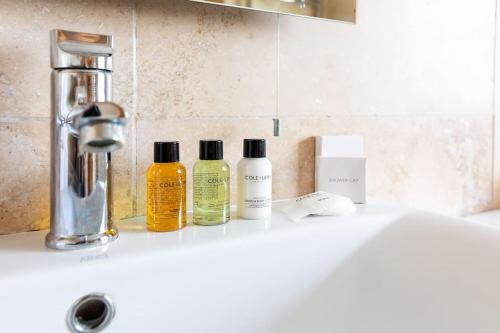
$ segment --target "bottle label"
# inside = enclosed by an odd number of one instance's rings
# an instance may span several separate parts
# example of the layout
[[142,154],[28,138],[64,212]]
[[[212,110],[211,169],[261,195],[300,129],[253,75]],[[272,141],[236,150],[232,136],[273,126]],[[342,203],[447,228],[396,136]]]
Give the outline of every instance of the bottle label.
[[148,199],[148,212],[159,218],[174,218],[178,216],[180,211],[183,207],[183,195],[186,184],[185,180],[183,180],[176,176],[159,176],[147,181]]
[[193,190],[194,204],[198,206],[203,206],[207,208],[222,208],[229,204],[229,197],[226,193],[229,189],[229,177],[222,177],[217,173],[193,173],[194,186]]
[[243,175],[244,194],[243,203],[245,208],[252,209],[267,208],[271,206],[272,198],[272,174],[266,174],[262,175]]
[[252,208],[256,209],[261,208],[266,208],[270,206],[271,204],[271,200],[270,198],[262,197],[260,198],[256,197],[252,199],[247,199],[244,201],[245,207],[246,208]]

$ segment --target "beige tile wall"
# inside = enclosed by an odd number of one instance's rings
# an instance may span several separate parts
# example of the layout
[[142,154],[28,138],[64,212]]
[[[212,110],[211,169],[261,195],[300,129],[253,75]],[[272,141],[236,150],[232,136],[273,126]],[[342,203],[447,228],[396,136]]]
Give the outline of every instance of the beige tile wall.
[[[493,207],[494,169],[494,100],[495,0],[475,2],[440,0],[429,2],[402,0],[358,1],[357,25],[284,16],[204,5],[183,0],[32,1],[0,0],[0,166],[0,234],[47,228],[48,223],[49,153],[48,125],[49,107],[49,73],[48,30],[58,28],[114,34],[115,39],[114,99],[125,106],[132,115],[127,148],[115,154],[116,214],[122,218],[145,213],[145,171],[152,159],[152,141],[176,139],[181,141],[181,158],[190,169],[197,156],[197,139],[218,137],[225,140],[225,155],[234,168],[241,154],[241,140],[245,137],[265,137],[269,142],[269,154],[274,164],[274,194],[277,199],[313,191],[313,136],[320,134],[352,134],[365,136],[368,161],[368,192],[370,200],[388,200],[455,215],[463,215]],[[277,116],[283,121],[283,132],[281,137],[272,137],[272,118]]]

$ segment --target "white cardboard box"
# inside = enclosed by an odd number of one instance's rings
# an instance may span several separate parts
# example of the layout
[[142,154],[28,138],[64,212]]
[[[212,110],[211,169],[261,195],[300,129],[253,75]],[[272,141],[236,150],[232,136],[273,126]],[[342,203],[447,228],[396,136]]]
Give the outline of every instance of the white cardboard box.
[[316,136],[316,143],[315,174],[315,190],[328,192],[348,197],[352,199],[355,203],[366,203],[366,157],[364,156],[363,141],[363,137],[359,136]]

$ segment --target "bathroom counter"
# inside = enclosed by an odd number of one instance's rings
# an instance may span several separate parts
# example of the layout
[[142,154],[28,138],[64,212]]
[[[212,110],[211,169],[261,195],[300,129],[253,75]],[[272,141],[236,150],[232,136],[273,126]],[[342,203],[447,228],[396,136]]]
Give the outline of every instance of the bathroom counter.
[[51,250],[45,247],[44,238],[48,231],[39,231],[0,236],[0,280],[10,277],[41,273],[45,271],[64,270],[93,263],[126,260],[132,260],[136,257],[142,259],[145,252],[149,256],[163,253],[172,254],[178,251],[185,251],[192,248],[218,246],[235,242],[240,242],[257,237],[272,237],[276,235],[299,234],[310,229],[322,228],[327,224],[333,227],[360,227],[365,223],[379,223],[384,224],[398,215],[404,214],[407,210],[399,206],[387,205],[357,205],[357,211],[354,216],[346,217],[308,217],[297,223],[291,221],[280,212],[274,210],[270,220],[245,220],[234,218],[234,211],[231,221],[223,225],[215,226],[199,226],[190,224],[185,228],[176,232],[165,232],[159,233],[146,231],[145,217],[140,217],[118,221],[116,225],[119,231],[119,238],[114,242],[106,246],[70,251]]
[[417,211],[394,205],[371,204],[358,206],[357,213],[349,217],[309,217],[296,224],[277,211],[268,221],[233,220],[225,225],[211,227],[189,226],[181,231],[169,233],[152,233],[145,230],[144,217],[119,222],[120,237],[116,242],[105,247],[65,252],[46,249],[43,243],[46,231],[0,236],[0,313],[8,313],[0,324],[0,332],[33,333],[67,332],[66,320],[70,306],[79,298],[90,293],[104,293],[115,303],[116,315],[110,326],[105,329],[106,333],[158,332],[193,333],[299,333],[308,332],[323,333],[340,332],[363,333],[411,333],[430,332],[443,333],[500,333],[500,259],[500,229],[426,212]]

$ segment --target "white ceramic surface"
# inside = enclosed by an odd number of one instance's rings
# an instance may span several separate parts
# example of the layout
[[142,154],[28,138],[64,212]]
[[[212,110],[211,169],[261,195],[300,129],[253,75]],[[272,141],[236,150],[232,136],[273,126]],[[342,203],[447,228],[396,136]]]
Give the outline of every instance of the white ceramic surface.
[[475,214],[465,217],[465,219],[469,221],[486,225],[493,227],[495,227],[500,228],[500,209],[495,209],[497,210],[492,210],[476,214]]
[[46,249],[43,244],[44,232],[0,236],[0,332],[18,333],[33,332],[49,333],[66,332],[65,319],[68,308],[79,297],[92,292],[103,292],[111,296],[116,305],[116,316],[105,332],[244,333],[347,332],[351,333],[476,332],[500,332],[500,230],[456,219],[384,205],[361,205],[355,216],[348,218],[318,217],[306,219],[296,225],[275,211],[269,221],[233,221],[223,226],[209,227],[190,226],[177,233],[146,233],[140,219],[119,224],[121,235],[118,241],[108,247],[74,252],[58,252]]

